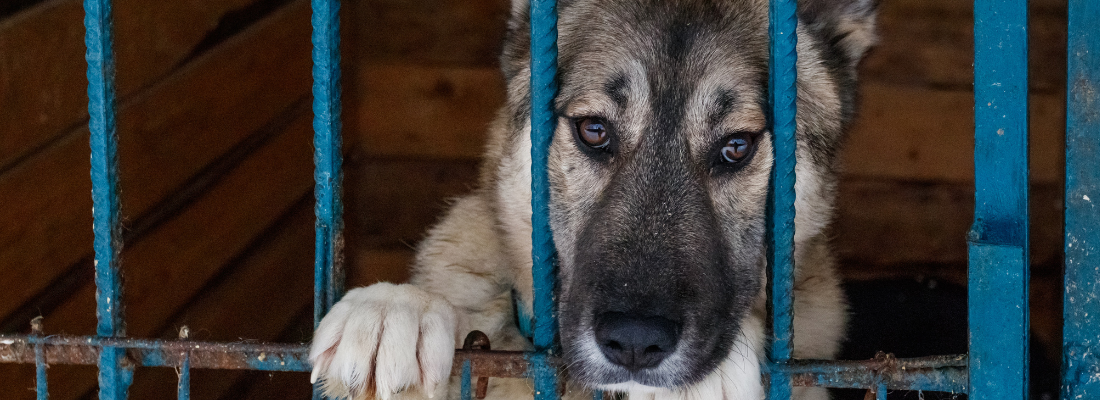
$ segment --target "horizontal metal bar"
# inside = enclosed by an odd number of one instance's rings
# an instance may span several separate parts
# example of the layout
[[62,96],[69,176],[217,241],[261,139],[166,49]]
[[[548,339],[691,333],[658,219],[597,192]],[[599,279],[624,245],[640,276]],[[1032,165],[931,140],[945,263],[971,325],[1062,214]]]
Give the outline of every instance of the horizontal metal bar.
[[[308,361],[309,345],[305,343],[219,342],[206,342],[186,340],[160,340],[82,336],[57,336],[37,337],[25,335],[0,335],[0,363],[35,363],[34,343],[40,343],[45,347],[45,364],[95,365],[100,353],[99,349],[106,346],[127,349],[127,359],[133,364],[148,367],[178,367],[183,362],[185,354],[190,353],[190,367],[201,369],[240,369],[270,371],[312,371]],[[456,350],[452,374],[458,376],[461,372],[461,365],[466,360],[471,360],[473,376],[496,377],[521,378],[526,376],[528,363],[525,352],[511,351]]]
[[[190,353],[190,368],[209,369],[243,369],[269,371],[292,371],[307,372],[311,370],[308,360],[309,345],[305,343],[205,342],[186,340],[160,340],[79,336],[57,336],[37,337],[25,335],[0,335],[0,363],[35,363],[34,343],[45,345],[46,363],[51,364],[95,365],[102,346],[127,349],[128,360],[134,364],[147,367],[177,367],[183,362],[185,354]],[[883,382],[892,390],[917,390],[967,393],[966,376],[967,360],[965,355],[957,355],[899,359],[887,354],[881,354],[874,359],[854,361],[820,360],[793,360],[775,367],[791,376],[795,386],[818,386],[842,388],[868,388]],[[452,371],[452,376],[461,376],[464,363],[470,360],[471,376],[478,377],[524,378],[528,376],[530,357],[545,355],[533,352],[476,350],[456,350]],[[548,362],[555,370],[563,365],[559,358],[549,357]]]
[[308,344],[291,344],[202,342],[186,340],[160,340],[82,336],[51,336],[36,338],[23,335],[0,335],[0,363],[34,363],[33,344],[35,340],[44,345],[47,364],[96,365],[102,347],[125,349],[127,362],[131,365],[151,367],[177,367],[182,364],[185,354],[190,353],[190,368],[217,369],[243,369],[269,371],[309,371],[308,356]]
[[887,354],[880,353],[876,358],[869,360],[852,361],[822,360],[793,360],[786,364],[777,365],[776,368],[790,375],[794,386],[813,386],[839,388],[876,388],[880,383],[893,390],[917,390],[962,393],[968,393],[967,364],[967,355],[953,355],[899,359]]
[[[526,358],[535,353],[529,353],[517,351],[460,350],[456,350],[452,370],[452,376],[460,376],[462,372],[462,365],[467,360],[471,360],[471,374],[475,377],[526,378],[530,361]],[[559,359],[555,358],[550,360],[555,367],[562,366]]]

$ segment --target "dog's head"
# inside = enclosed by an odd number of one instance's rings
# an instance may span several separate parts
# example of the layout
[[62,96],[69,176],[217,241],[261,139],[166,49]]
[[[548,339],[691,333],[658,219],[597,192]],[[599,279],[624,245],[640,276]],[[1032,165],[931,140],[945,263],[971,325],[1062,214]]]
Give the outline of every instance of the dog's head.
[[[729,355],[744,318],[762,290],[766,204],[772,149],[767,102],[768,63],[767,0],[566,0],[559,2],[560,91],[555,102],[558,124],[550,151],[551,221],[560,261],[559,302],[561,337],[571,376],[587,385],[606,388],[683,386],[701,380]],[[856,64],[873,41],[872,0],[802,0],[800,6],[799,56],[798,185],[796,243],[818,235],[830,219],[833,187],[833,167],[843,129],[852,114]],[[498,166],[498,185],[524,185],[530,180],[515,178],[529,150],[528,25],[526,1],[515,2],[502,64],[509,87],[509,142]],[[506,198],[501,206],[518,220],[531,212],[522,199]]]

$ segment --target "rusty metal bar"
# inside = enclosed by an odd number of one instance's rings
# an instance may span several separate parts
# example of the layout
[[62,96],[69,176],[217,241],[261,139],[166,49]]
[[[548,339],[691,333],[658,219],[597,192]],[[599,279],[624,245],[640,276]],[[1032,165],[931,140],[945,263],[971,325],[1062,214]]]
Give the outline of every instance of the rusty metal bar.
[[[202,369],[246,369],[268,371],[311,371],[307,361],[309,348],[307,343],[283,344],[244,342],[231,343],[80,336],[58,336],[36,337],[25,335],[0,335],[0,363],[35,363],[35,342],[44,345],[46,364],[63,364],[95,365],[102,346],[127,349],[127,360],[134,365],[150,367],[179,367],[184,361],[184,355],[189,354],[190,367]],[[795,386],[818,386],[840,388],[877,388],[881,384],[892,390],[917,390],[967,393],[967,359],[965,355],[942,356],[900,359],[884,353],[873,359],[856,361],[816,360],[793,360],[781,367],[783,372],[790,375]],[[530,353],[515,351],[456,350],[452,371],[452,376],[462,376],[464,363],[469,360],[471,376],[482,377],[527,378]],[[559,358],[549,358],[551,368],[560,368],[563,364]]]
[[[201,369],[246,369],[268,371],[294,371],[307,372],[311,370],[308,360],[309,345],[305,343],[217,342],[205,342],[185,340],[160,340],[82,336],[56,336],[36,337],[28,335],[0,335],[0,363],[35,363],[35,344],[40,343],[44,347],[45,364],[96,365],[102,346],[127,349],[127,359],[130,364],[148,367],[177,367],[183,364],[185,354],[190,354],[190,367]],[[473,375],[481,377],[495,377],[518,378],[526,377],[528,362],[523,351],[456,350],[452,374],[460,375],[462,362],[471,360]]]
[[968,393],[967,355],[955,355],[900,359],[888,354],[881,353],[873,359],[856,361],[814,360],[793,360],[780,368],[791,376],[795,386],[814,386],[838,388],[880,388],[883,384],[887,389],[900,390],[917,390],[962,393]]
[[[467,360],[471,361],[471,376],[486,377],[521,378],[527,377],[529,362],[526,358],[530,353],[515,351],[462,350],[456,350],[451,376],[461,376],[463,363]],[[560,359],[555,358],[551,360],[555,366],[561,366]]]
[[[109,337],[75,336],[49,336],[36,339],[45,347],[45,359],[47,364],[96,365],[102,347],[126,349],[126,364],[153,367],[178,367],[182,365],[185,354],[190,353],[190,368],[219,369],[246,369],[270,371],[308,371],[308,344],[225,343],[172,340],[156,340]],[[34,338],[24,335],[0,335],[0,363],[34,363]]]
[[[480,331],[474,330],[469,333],[465,339],[462,350],[491,350],[491,344],[487,335]],[[479,376],[476,383],[476,390],[473,396],[479,399],[483,399],[487,396],[488,380],[488,376]],[[463,399],[470,398],[466,394],[466,390],[469,385],[469,377],[467,374],[469,365],[464,362],[463,369],[462,387]]]

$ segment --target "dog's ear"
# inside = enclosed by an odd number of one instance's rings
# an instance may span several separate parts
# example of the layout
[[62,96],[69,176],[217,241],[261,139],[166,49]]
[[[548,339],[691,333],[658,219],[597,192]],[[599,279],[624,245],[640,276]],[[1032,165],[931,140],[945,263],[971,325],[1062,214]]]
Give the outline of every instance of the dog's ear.
[[821,36],[837,55],[841,56],[845,64],[850,67],[854,67],[877,40],[876,29],[876,12],[878,0],[799,0],[799,13],[802,20],[806,23],[809,30]]

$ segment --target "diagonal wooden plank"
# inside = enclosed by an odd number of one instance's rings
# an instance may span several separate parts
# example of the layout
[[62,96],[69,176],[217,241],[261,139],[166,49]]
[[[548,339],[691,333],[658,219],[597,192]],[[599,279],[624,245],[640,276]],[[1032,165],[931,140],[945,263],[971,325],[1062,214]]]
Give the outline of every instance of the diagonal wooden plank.
[[[0,172],[62,137],[87,120],[87,104],[83,33],[83,11],[80,0],[49,0],[36,5],[0,22],[0,67],[0,109],[6,110],[0,118]],[[244,22],[239,16],[242,12],[263,12],[265,4],[277,5],[288,0],[174,1],[159,3],[155,8],[140,0],[114,0],[117,74],[117,88],[120,99],[126,99],[153,83],[164,79],[200,50],[226,38],[222,32],[235,23]]]
[[[309,91],[309,24],[308,1],[299,0],[282,9],[121,106],[119,124],[124,226],[127,220],[143,214],[207,164],[279,113]],[[76,132],[0,176],[0,204],[12,205],[0,210],[0,220],[11,222],[0,227],[0,257],[6,270],[21,277],[18,281],[0,281],[0,315],[6,315],[27,296],[38,291],[64,269],[90,252],[90,207],[86,129]]]
[[[125,283],[128,333],[132,336],[143,337],[157,336],[166,322],[212,278],[238,254],[248,248],[252,240],[309,193],[312,186],[311,155],[308,145],[311,136],[310,117],[305,114],[294,122],[286,132],[258,151],[191,207],[153,231],[147,239],[123,251],[123,275]],[[89,283],[77,290],[69,300],[55,311],[44,316],[52,333],[90,333],[94,323],[94,287]],[[95,381],[52,372],[51,381],[65,383],[51,389],[51,399],[75,399],[95,385]],[[4,376],[0,376],[0,388],[13,384]],[[300,282],[308,297],[309,279]],[[292,315],[297,310],[280,310]]]

